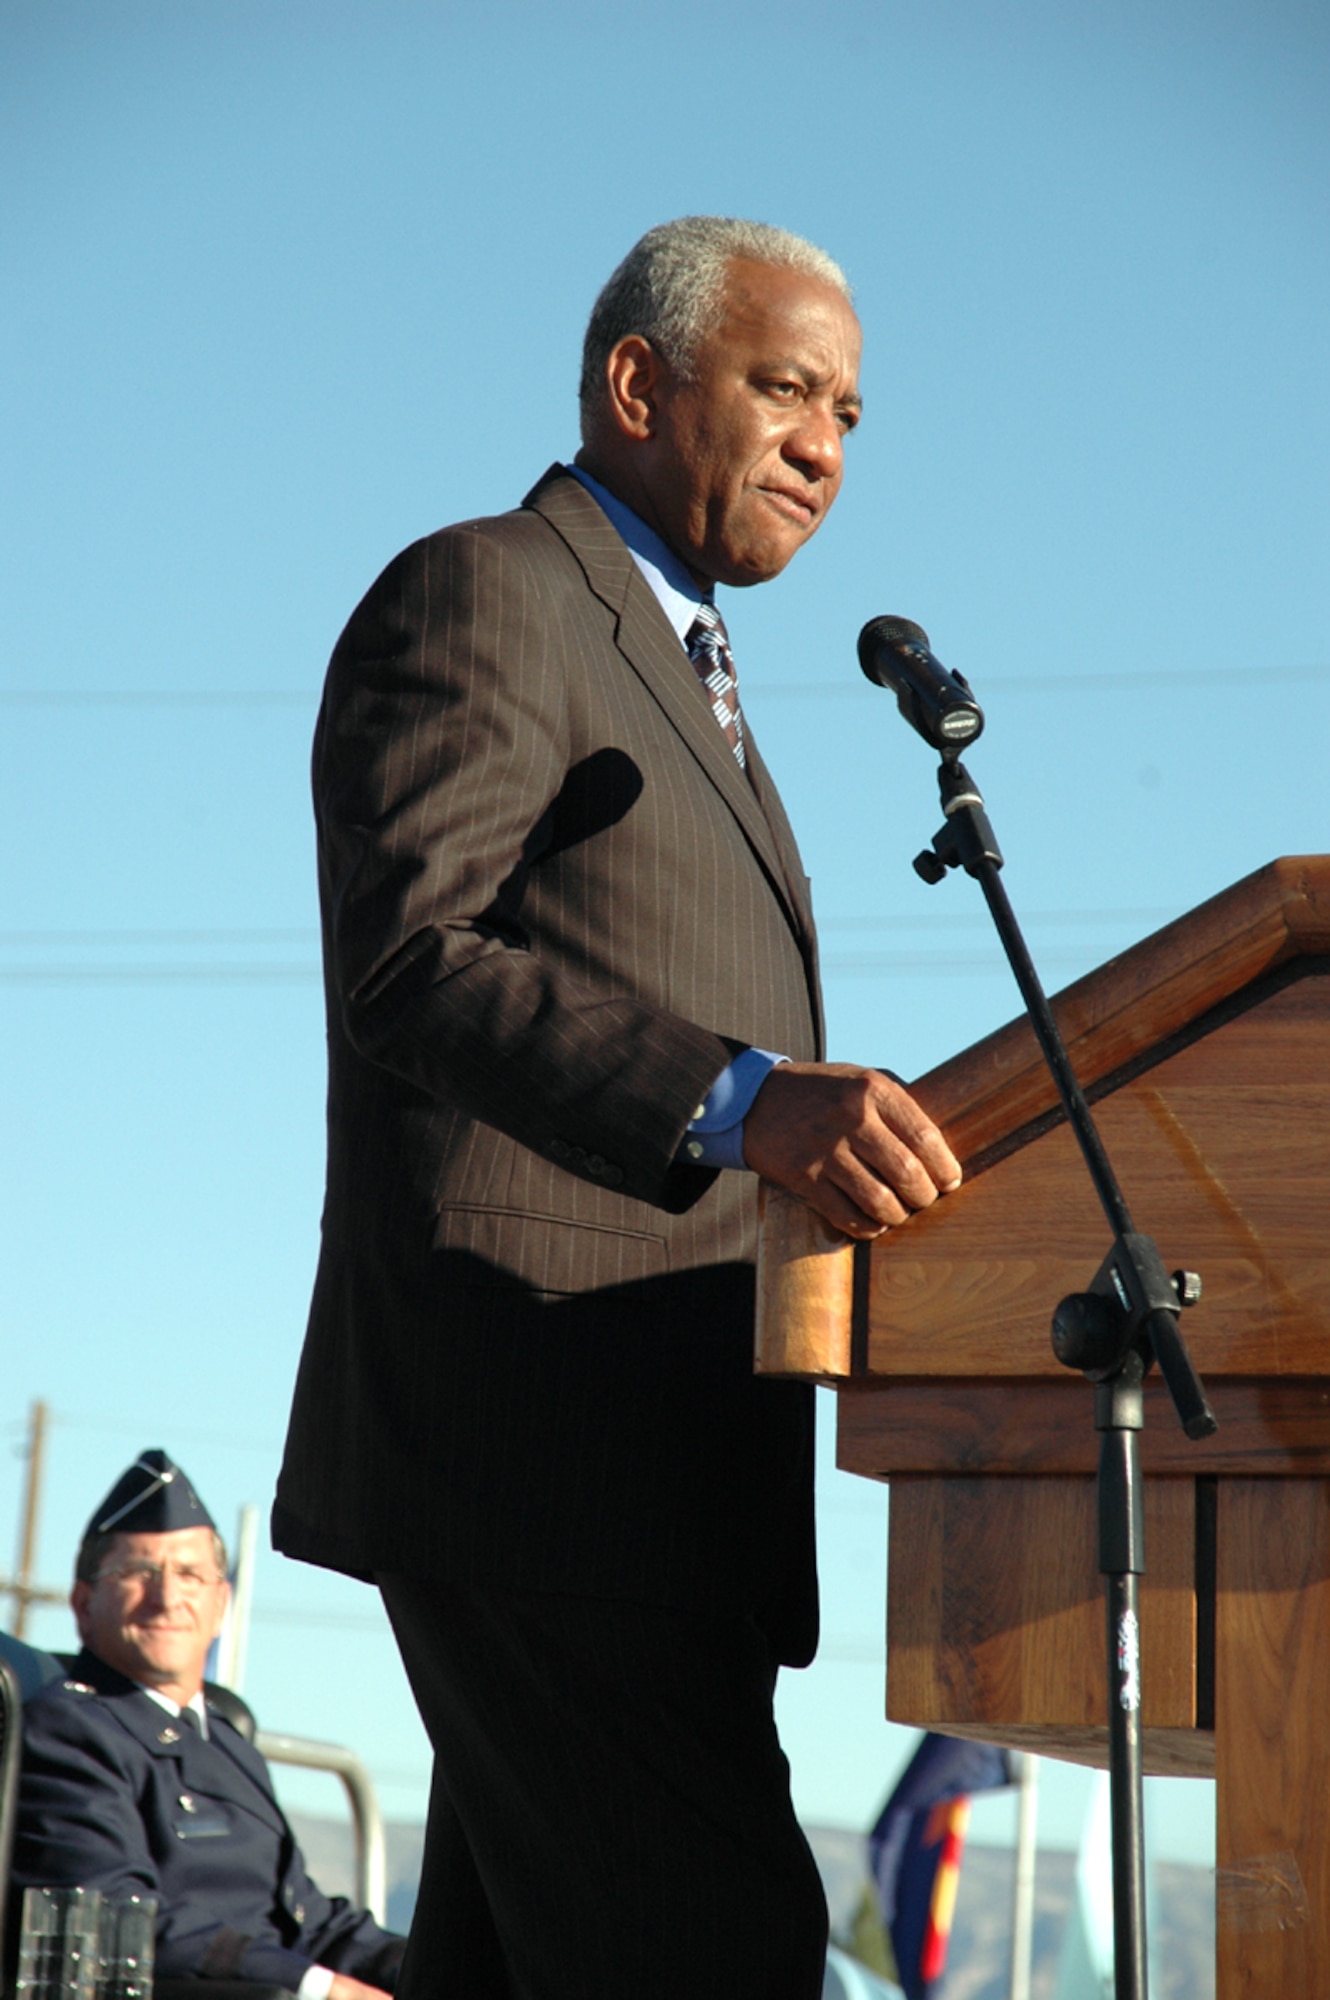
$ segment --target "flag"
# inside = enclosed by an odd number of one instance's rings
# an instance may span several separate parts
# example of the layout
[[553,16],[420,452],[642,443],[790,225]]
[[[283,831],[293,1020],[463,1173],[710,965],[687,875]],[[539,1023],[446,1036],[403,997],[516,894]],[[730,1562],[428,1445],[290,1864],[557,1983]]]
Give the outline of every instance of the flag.
[[870,1855],[883,1921],[890,1934],[900,1984],[910,2000],[924,2000],[944,1970],[972,1793],[1005,1786],[1015,1781],[1009,1753],[996,1747],[928,1732],[885,1804],[870,1837]]

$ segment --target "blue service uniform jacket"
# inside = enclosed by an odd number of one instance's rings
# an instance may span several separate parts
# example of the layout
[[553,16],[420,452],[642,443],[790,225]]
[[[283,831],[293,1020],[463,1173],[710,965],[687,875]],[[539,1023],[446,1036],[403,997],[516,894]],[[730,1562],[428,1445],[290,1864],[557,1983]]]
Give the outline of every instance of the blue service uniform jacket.
[[209,1738],[174,1720],[140,1688],[84,1650],[66,1679],[49,1684],[23,1709],[24,1742],[13,1872],[14,1895],[29,1885],[79,1884],[116,1895],[148,1893],[158,1897],[157,1973],[160,1978],[229,1978],[271,1983],[294,1989],[311,1963],[322,1964],[391,1989],[404,1944],[343,1898],[328,1899],[311,1879],[275,1795],[265,1760],[218,1713],[209,1708]]

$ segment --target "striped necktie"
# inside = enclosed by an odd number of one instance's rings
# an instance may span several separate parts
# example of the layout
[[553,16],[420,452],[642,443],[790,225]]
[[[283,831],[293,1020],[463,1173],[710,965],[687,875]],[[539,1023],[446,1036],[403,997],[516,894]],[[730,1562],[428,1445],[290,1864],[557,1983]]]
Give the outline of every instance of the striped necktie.
[[725,627],[720,614],[713,604],[705,602],[699,606],[695,619],[686,636],[686,649],[709,699],[717,721],[741,768],[746,770],[742,717],[738,698],[736,673]]

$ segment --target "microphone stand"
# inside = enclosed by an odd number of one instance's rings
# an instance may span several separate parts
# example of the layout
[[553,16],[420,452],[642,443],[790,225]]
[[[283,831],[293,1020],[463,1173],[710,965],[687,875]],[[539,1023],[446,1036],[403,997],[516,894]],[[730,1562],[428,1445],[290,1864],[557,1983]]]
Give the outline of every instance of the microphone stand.
[[1144,1572],[1143,1495],[1138,1439],[1143,1423],[1143,1379],[1157,1360],[1185,1434],[1195,1441],[1218,1428],[1178,1327],[1179,1309],[1197,1303],[1201,1287],[1196,1272],[1166,1274],[1153,1239],[1136,1231],[998,873],[1003,863],[983,800],[954,748],[944,748],[938,776],[945,824],[913,866],[925,881],[935,884],[957,866],[978,880],[1111,1230],[1113,1244],[1086,1291],[1061,1300],[1053,1316],[1052,1341],[1056,1358],[1094,1384],[1094,1423],[1100,1439],[1097,1492],[1098,1560],[1105,1584],[1116,2000],[1146,2000],[1148,1990],[1145,1921],[1138,1577]]

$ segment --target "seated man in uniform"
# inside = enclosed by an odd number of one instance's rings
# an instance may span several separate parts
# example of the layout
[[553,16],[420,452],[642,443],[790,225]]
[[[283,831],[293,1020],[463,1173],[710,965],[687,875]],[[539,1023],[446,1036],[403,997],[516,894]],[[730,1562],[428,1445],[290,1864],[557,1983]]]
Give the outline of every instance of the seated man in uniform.
[[30,1885],[79,1884],[119,1896],[145,1892],[158,1898],[157,1978],[238,1980],[293,1990],[301,2000],[373,2000],[393,1987],[405,1943],[342,1898],[328,1899],[313,1882],[278,1804],[265,1761],[203,1696],[204,1663],[228,1603],[225,1550],[211,1518],[184,1474],[160,1449],[144,1452],[93,1513],[79,1551],[71,1602],[83,1647],[67,1679],[52,1681],[25,1706],[23,1754],[13,1872],[13,1894]]

